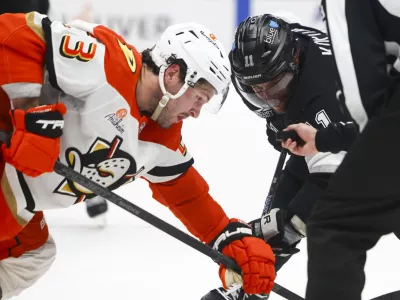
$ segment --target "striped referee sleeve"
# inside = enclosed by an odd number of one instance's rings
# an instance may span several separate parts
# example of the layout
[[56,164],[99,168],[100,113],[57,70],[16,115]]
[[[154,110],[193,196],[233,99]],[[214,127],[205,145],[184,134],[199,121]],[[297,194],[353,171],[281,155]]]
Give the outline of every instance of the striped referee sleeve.
[[399,0],[323,0],[322,2],[327,22],[327,28],[331,38],[338,74],[340,78],[338,98],[362,130],[371,117],[378,114],[383,105],[387,91],[391,83],[391,77],[387,69],[385,41],[400,43],[400,9]]

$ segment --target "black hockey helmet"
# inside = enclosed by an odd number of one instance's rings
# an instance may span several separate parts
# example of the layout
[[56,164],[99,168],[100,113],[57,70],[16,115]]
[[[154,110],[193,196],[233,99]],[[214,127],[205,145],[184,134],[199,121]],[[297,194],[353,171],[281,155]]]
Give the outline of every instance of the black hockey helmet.
[[232,50],[229,56],[232,68],[234,85],[245,98],[254,105],[261,108],[271,108],[278,112],[284,112],[290,92],[293,87],[294,78],[298,72],[298,65],[295,61],[295,56],[297,52],[297,45],[289,24],[280,18],[267,14],[250,17],[240,23],[236,30]]

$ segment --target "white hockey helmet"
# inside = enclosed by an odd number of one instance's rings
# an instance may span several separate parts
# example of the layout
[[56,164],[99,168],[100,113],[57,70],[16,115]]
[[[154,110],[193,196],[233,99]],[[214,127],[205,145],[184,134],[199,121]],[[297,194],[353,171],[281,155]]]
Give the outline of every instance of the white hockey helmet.
[[[160,101],[158,106],[152,116],[153,121],[157,119],[159,115],[170,99],[174,99],[178,98],[186,91],[188,87],[193,87],[199,79],[203,78],[214,87],[216,94],[209,102],[212,107],[213,112],[217,112],[221,107],[225,100],[227,95],[231,78],[231,71],[229,59],[222,44],[211,31],[201,25],[194,23],[183,23],[168,27],[152,50],[151,55],[154,62],[160,68],[159,79],[160,86],[164,95]],[[170,57],[177,59],[181,59],[187,64],[187,71],[183,86],[177,94],[172,95],[166,91],[164,83],[164,73],[171,63]]]

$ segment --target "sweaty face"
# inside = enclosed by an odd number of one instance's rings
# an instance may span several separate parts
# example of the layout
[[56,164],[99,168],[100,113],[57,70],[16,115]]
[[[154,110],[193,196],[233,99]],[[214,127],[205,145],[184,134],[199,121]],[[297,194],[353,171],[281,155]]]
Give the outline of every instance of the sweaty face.
[[[201,109],[214,95],[214,90],[211,85],[207,84],[197,85],[193,88],[189,87],[182,96],[176,99],[170,99],[168,103],[161,113],[157,120],[159,125],[164,128],[168,128],[174,124],[180,122],[185,119],[189,117],[197,118],[200,114]],[[167,90],[172,94],[177,94],[181,87],[182,87],[182,83],[178,83],[180,84],[174,85],[166,86]]]
[[284,73],[271,81],[267,82],[251,86],[251,87],[258,98],[257,102],[262,101],[256,104],[262,106],[267,105],[272,108],[279,113],[283,113],[285,110],[289,96],[289,85],[293,78],[293,73]]

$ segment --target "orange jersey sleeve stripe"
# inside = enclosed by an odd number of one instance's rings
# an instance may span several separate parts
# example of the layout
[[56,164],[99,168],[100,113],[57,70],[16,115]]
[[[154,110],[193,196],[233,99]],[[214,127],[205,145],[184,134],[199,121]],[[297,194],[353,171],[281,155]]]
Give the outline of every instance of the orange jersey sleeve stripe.
[[26,82],[43,84],[45,47],[45,43],[43,38],[44,34],[40,26],[35,25],[33,21],[34,13],[28,14],[6,14],[0,15],[0,85],[22,82]]
[[194,167],[190,167],[186,173],[174,180],[164,183],[150,183],[150,187],[153,192],[153,198],[169,208],[174,214],[186,227],[190,232],[204,242],[207,243],[211,242],[228,224],[229,220],[222,208],[208,193],[209,187],[201,175],[196,171]]

